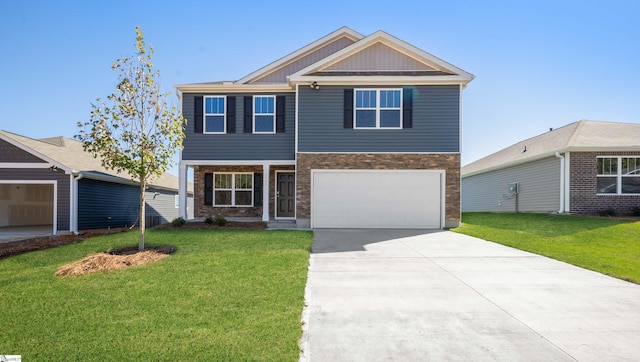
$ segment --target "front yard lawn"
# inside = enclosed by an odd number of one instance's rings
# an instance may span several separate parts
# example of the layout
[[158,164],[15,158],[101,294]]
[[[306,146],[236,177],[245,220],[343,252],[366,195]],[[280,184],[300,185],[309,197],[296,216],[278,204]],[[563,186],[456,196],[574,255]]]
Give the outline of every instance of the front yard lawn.
[[628,221],[604,218],[522,213],[463,213],[462,218],[462,226],[452,230],[458,232],[549,257],[636,283],[640,283],[640,222]]
[[91,238],[81,243],[28,253],[0,260],[0,354],[21,354],[24,360],[123,361],[268,360],[297,361],[299,357],[299,341],[302,331],[300,326],[312,233],[299,231],[184,230],[150,230],[147,234],[147,245],[174,245],[178,250],[168,258],[143,266],[105,273],[96,273],[78,277],[55,277],[57,267],[82,258],[88,254],[124,245],[137,245],[137,232],[129,232]]

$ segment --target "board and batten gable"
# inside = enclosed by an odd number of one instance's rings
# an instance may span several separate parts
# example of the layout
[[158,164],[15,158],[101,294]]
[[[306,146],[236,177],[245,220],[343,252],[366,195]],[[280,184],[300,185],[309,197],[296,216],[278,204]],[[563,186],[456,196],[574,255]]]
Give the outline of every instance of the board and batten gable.
[[[518,165],[462,178],[461,186],[462,204],[462,212],[554,212],[560,209],[560,186],[561,181],[560,158],[550,157]],[[509,183],[518,182],[519,191],[518,198],[518,210],[516,210],[516,198],[509,190]]]
[[[274,92],[274,93],[239,94],[187,93],[182,95],[182,114],[187,120],[182,155],[182,160],[295,160],[295,93]],[[271,134],[256,134],[244,132],[244,96],[265,95],[285,96],[285,127],[284,132]],[[205,96],[221,96],[236,97],[235,118],[235,133],[215,134],[195,133],[195,98]]]
[[[347,153],[351,152],[444,153],[460,153],[460,85],[390,86],[361,86],[354,87],[321,85],[318,90],[307,87],[298,87],[298,103],[298,129],[299,135],[298,152],[326,152]],[[400,129],[356,129],[344,127],[344,89],[367,88],[392,89],[397,88],[412,89],[412,127]]]

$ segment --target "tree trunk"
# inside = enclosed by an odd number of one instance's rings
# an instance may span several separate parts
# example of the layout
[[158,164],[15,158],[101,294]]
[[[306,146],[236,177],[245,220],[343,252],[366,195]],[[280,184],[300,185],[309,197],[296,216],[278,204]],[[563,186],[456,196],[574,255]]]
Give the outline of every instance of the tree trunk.
[[140,236],[139,247],[139,251],[144,251],[145,223],[146,219],[145,210],[146,210],[145,195],[146,181],[141,177],[140,184],[140,199],[139,224]]

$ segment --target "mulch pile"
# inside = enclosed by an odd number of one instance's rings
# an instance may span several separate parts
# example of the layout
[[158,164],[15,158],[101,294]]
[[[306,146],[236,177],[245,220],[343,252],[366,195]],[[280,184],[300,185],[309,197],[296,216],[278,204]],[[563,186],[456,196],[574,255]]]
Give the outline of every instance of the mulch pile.
[[60,276],[79,276],[91,273],[118,270],[142,265],[150,263],[166,258],[172,253],[176,251],[176,248],[171,246],[155,246],[149,247],[144,251],[140,252],[137,246],[119,248],[99,253],[91,254],[80,260],[63,266],[56,271],[55,275]]

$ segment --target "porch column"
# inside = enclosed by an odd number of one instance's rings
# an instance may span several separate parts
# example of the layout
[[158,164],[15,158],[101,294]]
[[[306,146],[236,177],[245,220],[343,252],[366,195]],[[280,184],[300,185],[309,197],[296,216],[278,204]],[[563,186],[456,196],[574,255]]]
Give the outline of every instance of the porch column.
[[270,165],[265,163],[263,166],[263,208],[262,221],[269,222],[269,199],[270,187],[269,189],[270,181]]
[[188,175],[187,170],[187,166],[180,162],[179,167],[179,183],[178,187],[179,207],[179,216],[185,219],[188,219],[188,215],[187,210],[188,205],[187,180]]

